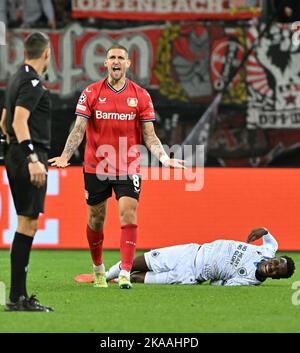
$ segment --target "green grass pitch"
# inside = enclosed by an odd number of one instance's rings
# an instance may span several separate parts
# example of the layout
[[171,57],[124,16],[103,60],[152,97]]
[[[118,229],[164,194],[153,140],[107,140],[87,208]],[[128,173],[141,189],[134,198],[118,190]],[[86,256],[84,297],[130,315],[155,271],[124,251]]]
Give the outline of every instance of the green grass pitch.
[[[292,283],[300,280],[297,270],[292,278],[285,280],[270,280],[258,287],[217,287],[204,284],[192,286],[174,285],[150,285],[134,284],[133,290],[120,290],[116,284],[110,284],[108,289],[93,288],[91,284],[78,284],[73,281],[74,276],[81,273],[89,273],[91,268],[88,251],[32,250],[31,257],[28,284],[29,293],[35,292],[43,305],[54,306],[55,312],[51,313],[7,313],[0,305],[0,332],[97,332],[140,333],[181,332],[189,333],[208,332],[300,332],[300,305],[293,305],[292,296],[296,291],[292,289]],[[6,284],[8,296],[9,274],[9,251],[0,250],[0,280]],[[119,251],[105,251],[104,258],[107,268],[119,259]],[[296,268],[300,269],[300,253],[289,253],[296,261]],[[300,292],[298,296],[300,302]]]

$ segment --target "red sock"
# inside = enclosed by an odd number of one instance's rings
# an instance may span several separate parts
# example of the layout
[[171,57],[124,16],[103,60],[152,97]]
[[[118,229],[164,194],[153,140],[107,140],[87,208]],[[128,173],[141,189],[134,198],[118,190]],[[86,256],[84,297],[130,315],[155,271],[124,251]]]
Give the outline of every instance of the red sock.
[[121,226],[121,239],[120,243],[121,255],[121,269],[130,272],[131,270],[135,254],[137,235],[137,225],[133,224],[126,224],[128,225]]
[[87,224],[87,230],[86,228],[88,242],[89,244],[90,252],[94,265],[98,266],[102,264],[102,247],[104,238],[103,229],[102,229],[98,231],[93,231]]

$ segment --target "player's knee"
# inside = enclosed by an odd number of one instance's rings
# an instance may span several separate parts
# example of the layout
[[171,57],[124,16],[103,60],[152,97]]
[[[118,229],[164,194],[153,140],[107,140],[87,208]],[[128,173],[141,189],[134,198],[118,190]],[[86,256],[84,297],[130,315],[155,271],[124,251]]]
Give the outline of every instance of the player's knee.
[[135,273],[131,274],[130,278],[133,283],[144,283],[145,275],[146,274],[141,272],[139,273]]
[[144,255],[136,256],[133,262],[132,271],[135,271],[146,272],[150,270],[147,265]]
[[34,236],[36,233],[38,229],[38,219],[33,219],[26,217],[20,216],[18,222],[18,226],[17,231],[22,234],[24,234],[30,236]]
[[89,226],[92,230],[97,231],[103,228],[104,222],[104,217],[103,217],[99,215],[98,216],[94,215],[89,215],[88,222]]
[[88,221],[89,227],[95,231],[102,229],[104,224],[106,212],[106,203],[101,203],[101,204],[94,206],[89,206],[88,211]]
[[30,235],[35,235],[38,229],[38,220],[36,219],[31,219],[28,224],[29,230],[29,232],[32,234]]
[[124,224],[135,224],[136,222],[136,209],[129,208],[129,209],[122,210],[120,214],[121,219],[121,223]]

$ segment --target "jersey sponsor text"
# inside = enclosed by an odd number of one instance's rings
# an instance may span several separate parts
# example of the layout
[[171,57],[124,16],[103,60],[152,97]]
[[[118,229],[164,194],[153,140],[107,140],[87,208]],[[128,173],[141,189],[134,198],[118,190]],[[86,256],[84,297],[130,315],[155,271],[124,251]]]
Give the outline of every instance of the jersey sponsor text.
[[127,114],[123,113],[111,113],[103,112],[99,110],[97,110],[96,109],[95,114],[96,119],[113,120],[133,120],[136,118],[136,114],[135,114],[132,112]]

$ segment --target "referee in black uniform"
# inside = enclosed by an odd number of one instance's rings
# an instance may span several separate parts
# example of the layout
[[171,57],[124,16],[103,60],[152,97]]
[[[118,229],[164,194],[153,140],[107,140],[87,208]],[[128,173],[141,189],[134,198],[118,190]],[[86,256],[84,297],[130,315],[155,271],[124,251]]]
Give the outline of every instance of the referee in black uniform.
[[26,38],[24,46],[25,62],[11,78],[6,89],[5,107],[2,114],[1,123],[1,128],[6,137],[9,146],[5,158],[5,163],[10,187],[18,217],[18,224],[11,249],[11,281],[9,301],[6,305],[6,311],[39,311],[48,312],[54,309],[41,305],[34,294],[29,297],[26,287],[26,276],[33,239],[38,227],[39,214],[44,212],[44,204],[46,192],[48,150],[50,146],[51,117],[50,112],[50,95],[41,82],[41,76],[47,69],[51,56],[49,38],[41,32],[36,32],[31,34]]

